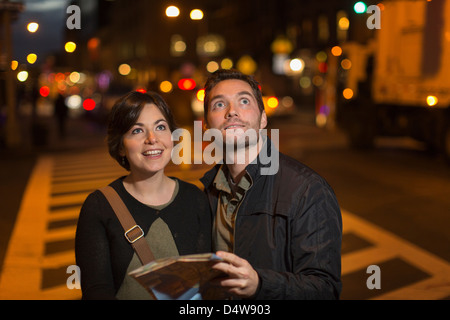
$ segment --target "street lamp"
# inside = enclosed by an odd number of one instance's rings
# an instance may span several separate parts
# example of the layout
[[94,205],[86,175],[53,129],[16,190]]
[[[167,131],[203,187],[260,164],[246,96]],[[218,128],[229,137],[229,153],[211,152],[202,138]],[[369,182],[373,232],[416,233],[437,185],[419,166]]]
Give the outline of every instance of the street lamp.
[[76,44],[73,42],[70,41],[65,44],[65,51],[69,53],[70,53],[74,52],[76,48]]
[[199,9],[195,9],[190,12],[190,18],[193,20],[202,20],[203,18],[203,12]]
[[180,13],[180,10],[175,6],[171,6],[167,7],[165,12],[167,17],[178,17]]
[[27,55],[27,59],[28,63],[33,64],[35,63],[37,59],[37,55],[33,53],[31,53]]
[[27,26],[27,30],[31,33],[35,33],[38,29],[39,28],[39,24],[35,22],[30,22]]

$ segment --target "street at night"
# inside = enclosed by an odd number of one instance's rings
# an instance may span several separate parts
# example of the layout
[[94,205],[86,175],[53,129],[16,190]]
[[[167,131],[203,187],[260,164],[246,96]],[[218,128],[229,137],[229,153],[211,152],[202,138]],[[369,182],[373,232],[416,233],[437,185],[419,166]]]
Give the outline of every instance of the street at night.
[[[342,249],[343,299],[359,300],[363,299],[446,299],[450,297],[449,281],[450,259],[448,247],[447,209],[450,205],[448,195],[450,184],[450,169],[442,160],[422,150],[421,145],[409,139],[380,139],[375,149],[364,151],[356,151],[350,148],[346,137],[341,131],[316,128],[312,114],[299,113],[287,119],[270,119],[270,128],[279,128],[280,150],[301,161],[325,177],[336,193],[342,210],[344,231]],[[67,288],[68,267],[75,264],[74,249],[74,237],[79,210],[88,193],[122,175],[127,174],[109,156],[100,136],[90,136],[92,146],[81,149],[77,139],[87,140],[75,131],[67,144],[73,144],[71,150],[63,146],[54,146],[53,150],[39,154],[33,164],[29,178],[24,181],[26,187],[14,222],[14,211],[8,212],[11,230],[8,245],[1,248],[4,259],[2,266],[2,280],[0,290],[2,299],[80,299],[80,290]],[[193,164],[180,166],[170,165],[168,173],[201,186],[199,179],[210,166]],[[368,289],[366,282],[370,275],[366,269],[371,265],[379,265],[381,273],[381,289]],[[10,190],[16,190],[20,181],[9,181]],[[33,237],[29,237],[29,228],[33,228]],[[8,190],[3,190],[10,199],[15,195],[8,195]],[[3,177],[8,175],[2,166]],[[17,280],[20,271],[22,281]],[[17,164],[10,167],[20,168]]]
[[[232,69],[255,77],[268,121],[267,131],[281,152],[309,167],[325,179],[334,191],[342,214],[341,280],[343,285],[340,300],[450,300],[450,83],[447,75],[450,71],[450,1],[324,1],[324,5],[298,1],[198,1],[194,4],[171,4],[161,1],[137,1],[114,0],[42,1],[0,1],[0,203],[0,300],[78,300],[82,298],[75,256],[75,238],[81,208],[88,195],[127,173],[109,154],[106,140],[108,116],[115,102],[127,92],[157,92],[172,109],[176,124],[192,133],[197,121],[204,121],[205,80],[218,69]],[[169,163],[164,173],[204,188],[199,179],[214,165],[203,163]]]

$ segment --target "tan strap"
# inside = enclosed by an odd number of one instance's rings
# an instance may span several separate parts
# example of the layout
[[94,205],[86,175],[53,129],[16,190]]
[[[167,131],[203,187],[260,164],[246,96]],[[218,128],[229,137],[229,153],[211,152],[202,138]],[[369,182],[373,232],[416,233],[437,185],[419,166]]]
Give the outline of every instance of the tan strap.
[[140,260],[143,265],[155,260],[152,252],[144,236],[144,232],[140,226],[136,224],[136,223],[128,209],[120,197],[114,189],[110,185],[100,189],[100,191],[104,194],[106,198],[109,202],[120,222],[125,231],[124,235],[127,240],[133,247]]

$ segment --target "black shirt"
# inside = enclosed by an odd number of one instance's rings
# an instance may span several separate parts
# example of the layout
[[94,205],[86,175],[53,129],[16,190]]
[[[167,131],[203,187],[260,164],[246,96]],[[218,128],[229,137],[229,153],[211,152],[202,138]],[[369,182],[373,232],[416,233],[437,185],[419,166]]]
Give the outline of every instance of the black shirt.
[[[124,237],[124,230],[109,203],[100,191],[96,190],[88,196],[82,207],[77,227],[75,248],[76,262],[81,271],[81,283],[83,299],[115,299],[116,294],[122,283],[128,266],[134,254],[133,248]],[[125,190],[121,177],[110,184],[118,193],[126,205],[136,222],[144,231],[146,235],[152,224],[157,218],[161,218],[169,228],[180,255],[209,252],[211,251],[211,216],[208,203],[205,194],[198,188],[192,184],[178,180],[179,186],[178,194],[168,206],[159,211],[140,202]]]

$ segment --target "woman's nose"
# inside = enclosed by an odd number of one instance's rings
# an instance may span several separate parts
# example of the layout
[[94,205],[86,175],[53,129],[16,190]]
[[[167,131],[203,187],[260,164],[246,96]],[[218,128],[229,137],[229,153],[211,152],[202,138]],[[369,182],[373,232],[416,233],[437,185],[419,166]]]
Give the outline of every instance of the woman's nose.
[[157,142],[157,139],[155,133],[152,131],[150,131],[147,137],[146,142],[146,143],[153,144]]

